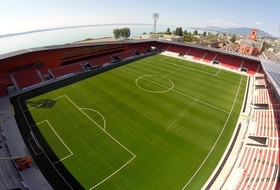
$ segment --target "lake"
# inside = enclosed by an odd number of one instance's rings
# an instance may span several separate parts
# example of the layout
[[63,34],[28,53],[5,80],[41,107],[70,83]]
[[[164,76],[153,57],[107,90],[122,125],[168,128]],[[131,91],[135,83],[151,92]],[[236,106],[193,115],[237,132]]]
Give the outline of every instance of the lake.
[[[83,40],[87,38],[94,38],[113,37],[113,30],[117,28],[123,28],[127,27],[130,28],[131,34],[130,38],[133,38],[141,36],[143,32],[150,33],[153,29],[153,25],[100,25],[98,26],[80,27],[74,28],[70,28],[60,29],[45,31],[23,34],[7,37],[0,38],[0,54],[3,54],[19,50],[37,47],[56,45],[60,45],[77,41]],[[157,31],[162,32],[166,31],[169,26],[157,26]],[[176,29],[176,27],[169,27],[171,31]]]

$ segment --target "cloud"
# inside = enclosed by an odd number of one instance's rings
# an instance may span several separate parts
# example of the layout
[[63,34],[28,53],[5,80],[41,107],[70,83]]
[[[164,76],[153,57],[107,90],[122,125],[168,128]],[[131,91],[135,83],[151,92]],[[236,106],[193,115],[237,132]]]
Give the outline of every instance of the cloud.
[[237,17],[233,16],[230,16],[231,19],[235,19]]
[[254,23],[257,25],[262,25],[266,23],[258,22],[258,21]]
[[205,21],[213,23],[221,23],[226,22],[224,20],[216,19],[205,19]]
[[225,25],[238,27],[241,26],[235,23],[224,23]]
[[226,20],[216,19],[205,19],[206,22],[209,22],[213,24],[211,25],[218,26],[233,27],[239,27],[241,26],[235,23],[229,22],[224,21]]

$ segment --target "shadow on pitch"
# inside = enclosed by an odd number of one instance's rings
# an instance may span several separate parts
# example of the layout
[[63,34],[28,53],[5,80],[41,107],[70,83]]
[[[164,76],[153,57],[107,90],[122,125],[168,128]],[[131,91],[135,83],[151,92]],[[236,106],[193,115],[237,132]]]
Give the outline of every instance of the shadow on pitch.
[[31,101],[29,100],[24,103],[28,104],[33,107],[40,108],[52,108],[54,106],[57,101],[58,100],[45,99],[41,99],[39,100]]

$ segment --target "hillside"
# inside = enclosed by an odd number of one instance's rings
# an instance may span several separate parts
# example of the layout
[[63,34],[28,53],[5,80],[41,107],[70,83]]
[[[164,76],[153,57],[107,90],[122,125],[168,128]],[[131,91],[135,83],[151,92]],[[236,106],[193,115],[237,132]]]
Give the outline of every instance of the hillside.
[[[216,31],[220,31],[222,32],[235,34],[240,35],[249,35],[252,29],[252,28],[243,27],[235,28],[225,28],[214,26],[209,26],[205,28],[204,29]],[[261,37],[266,37],[273,38],[275,37],[270,34],[264,31],[259,29],[258,32],[258,36]]]

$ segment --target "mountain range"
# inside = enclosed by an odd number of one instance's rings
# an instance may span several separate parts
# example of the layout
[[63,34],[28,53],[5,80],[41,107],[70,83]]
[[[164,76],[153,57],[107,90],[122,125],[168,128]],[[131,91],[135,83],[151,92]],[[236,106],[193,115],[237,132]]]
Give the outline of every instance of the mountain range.
[[[243,35],[248,36],[250,33],[252,29],[252,28],[245,27],[231,28],[225,28],[214,26],[209,26],[202,29],[216,31],[217,33],[217,31],[221,32],[234,34],[239,35]],[[270,34],[269,33],[259,29],[258,28],[258,32],[257,36],[261,37],[265,37],[274,38],[274,36]]]

